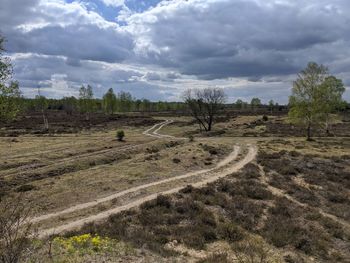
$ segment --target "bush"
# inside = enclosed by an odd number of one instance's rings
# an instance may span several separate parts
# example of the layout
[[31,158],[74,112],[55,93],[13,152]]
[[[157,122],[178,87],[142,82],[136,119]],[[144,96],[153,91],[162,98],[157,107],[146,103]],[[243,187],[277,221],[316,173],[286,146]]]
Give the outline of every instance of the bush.
[[173,164],[174,163],[178,164],[179,162],[180,164],[181,160],[177,158],[173,158],[172,162],[173,160]]
[[204,259],[198,261],[197,263],[225,263],[232,262],[229,259],[227,254],[225,253],[215,253],[208,256]]
[[268,122],[268,116],[264,115],[262,118],[262,120],[266,122],[267,120]]
[[15,190],[18,192],[25,192],[30,191],[35,189],[35,186],[28,184],[24,185],[22,185]]
[[123,139],[125,136],[125,134],[123,130],[119,130],[118,132],[117,130],[117,137],[118,141],[123,141]]
[[188,136],[189,142],[194,142],[194,136],[193,135],[190,135]]
[[226,240],[233,243],[234,242],[241,241],[244,237],[244,230],[235,224],[230,222],[231,223],[225,223],[220,225],[219,230],[220,235]]
[[25,201],[22,195],[14,198],[10,198],[3,200],[0,204],[0,262],[4,263],[21,262],[26,258],[28,252],[31,252],[32,246],[32,239],[33,233],[32,224],[25,224],[25,222],[28,222],[32,212],[32,208],[31,204]]

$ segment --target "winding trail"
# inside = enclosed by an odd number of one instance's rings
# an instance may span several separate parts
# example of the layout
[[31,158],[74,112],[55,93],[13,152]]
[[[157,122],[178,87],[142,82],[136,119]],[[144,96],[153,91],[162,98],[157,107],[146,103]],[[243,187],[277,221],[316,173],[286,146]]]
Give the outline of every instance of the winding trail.
[[74,212],[91,207],[95,206],[102,203],[107,202],[130,193],[154,186],[167,183],[169,182],[187,178],[211,172],[220,168],[226,165],[236,159],[238,155],[240,150],[240,146],[235,146],[234,151],[222,161],[215,167],[210,169],[206,169],[198,171],[188,173],[178,176],[171,177],[166,179],[146,184],[130,188],[126,190],[101,198],[97,199],[93,201],[81,204],[76,205],[58,212],[51,213],[33,218],[29,221],[32,223],[35,223],[55,217]]
[[142,133],[144,135],[145,135],[157,138],[168,138],[179,139],[173,136],[160,134],[158,132],[165,126],[169,124],[175,122],[172,120],[167,120],[160,123],[158,123],[153,126]]
[[[102,149],[91,152],[84,153],[74,156],[65,157],[58,160],[53,160],[49,162],[51,163],[45,164],[38,163],[36,164],[32,164],[29,166],[26,164],[4,171],[0,171],[0,175],[4,175],[5,177],[9,177],[14,175],[19,176],[24,176],[29,174],[28,169],[37,168],[37,172],[44,169],[46,170],[50,168],[54,168],[59,166],[61,164],[67,165],[69,163],[73,163],[78,160],[82,160],[82,159],[97,155],[106,154],[111,154],[126,151],[139,149],[137,148],[150,144],[151,142],[147,142],[131,145],[126,145],[121,147],[109,149]],[[158,131],[163,127],[173,122],[172,120],[167,120],[156,124],[144,132],[143,131],[143,135],[153,137],[159,139],[164,138],[183,139],[172,136],[159,134]],[[19,171],[17,169],[23,169],[24,167],[28,168],[23,170]],[[46,152],[51,152],[50,150]]]
[[[52,218],[71,213],[98,205],[115,199],[119,197],[145,189],[170,182],[197,176],[205,176],[204,180],[191,184],[195,187],[200,187],[236,172],[255,159],[257,152],[257,148],[254,146],[248,145],[248,152],[242,159],[234,163],[241,151],[241,146],[234,146],[233,150],[225,159],[218,163],[216,167],[188,173],[158,181],[130,188],[96,200],[76,205],[60,211],[43,215],[30,219],[29,222],[36,223]],[[38,235],[41,238],[73,230],[83,226],[84,224],[102,220],[108,218],[110,215],[136,207],[147,201],[154,200],[159,194],[171,194],[177,192],[187,185],[187,183],[183,181],[183,185],[170,189],[147,195],[124,205],[118,206],[100,213],[92,215],[66,223],[62,225],[43,230],[39,230]],[[162,138],[185,139],[172,136],[160,134],[159,131],[165,126],[173,122],[172,120],[166,120],[166,121],[156,124],[142,133],[145,135],[157,138]]]
[[[137,207],[143,203],[154,199],[161,194],[163,195],[176,193],[185,186],[180,186],[169,190],[163,191],[146,196],[122,206],[119,206],[94,215],[90,216],[67,223],[63,225],[56,227],[39,231],[39,237],[42,238],[55,234],[61,233],[73,230],[81,227],[85,224],[98,221],[105,219],[114,214],[133,208]],[[225,169],[221,172],[215,174],[211,177],[202,181],[192,184],[192,186],[196,187],[200,187],[224,177],[238,171],[244,167],[248,163],[255,159],[257,151],[255,147],[250,146],[248,153],[244,158],[235,164],[230,167]]]

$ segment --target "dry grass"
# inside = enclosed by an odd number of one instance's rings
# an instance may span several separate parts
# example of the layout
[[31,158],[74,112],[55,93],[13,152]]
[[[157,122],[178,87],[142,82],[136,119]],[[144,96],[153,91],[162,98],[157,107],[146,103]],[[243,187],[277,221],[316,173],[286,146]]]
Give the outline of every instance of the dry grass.
[[[105,196],[128,188],[192,171],[214,167],[217,162],[232,149],[232,146],[214,140],[197,142],[180,141],[179,143],[174,143],[169,140],[154,141],[152,137],[145,137],[141,135],[143,129],[125,129],[126,135],[126,142],[118,142],[115,138],[115,130],[103,133],[80,134],[76,136],[67,136],[41,137],[21,136],[16,138],[16,142],[12,142],[9,138],[0,138],[0,144],[10,149],[5,156],[5,147],[1,147],[1,162],[3,166],[0,172],[0,182],[11,191],[22,191],[28,200],[34,200],[36,212],[43,213],[59,210],[68,206],[93,200],[97,197]],[[135,149],[130,149],[120,152],[121,149],[129,146],[143,144]]]

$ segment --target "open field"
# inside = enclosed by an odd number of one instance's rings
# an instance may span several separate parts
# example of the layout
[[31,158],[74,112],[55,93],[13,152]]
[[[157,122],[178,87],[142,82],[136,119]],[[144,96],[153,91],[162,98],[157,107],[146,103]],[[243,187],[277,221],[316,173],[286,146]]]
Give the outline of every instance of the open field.
[[[271,262],[347,262],[350,256],[348,248],[350,239],[349,206],[349,190],[350,168],[349,161],[350,141],[337,139],[329,140],[320,140],[308,145],[302,140],[285,140],[265,139],[257,142],[260,149],[256,160],[248,165],[240,172],[232,174],[203,188],[188,187],[173,195],[160,197],[155,201],[148,202],[139,209],[113,216],[104,224],[91,224],[82,229],[79,233],[93,233],[130,242],[137,247],[147,244],[146,248],[165,257],[169,257],[176,262],[217,262],[217,257],[223,262],[233,262],[237,256],[251,253],[270,258]],[[333,166],[329,166],[329,158],[336,160]],[[300,151],[300,144],[304,145],[305,154]],[[328,150],[324,151],[325,146]]]
[[[303,137],[283,137],[283,128],[274,133],[269,127],[283,122],[282,127],[288,124],[283,116],[269,116],[268,121],[261,122],[261,116],[242,116],[220,121],[209,135],[200,133],[196,124],[187,117],[160,118],[147,118],[147,125],[124,124],[116,127],[125,131],[125,141],[121,142],[116,139],[116,130],[112,124],[106,124],[103,129],[89,128],[76,133],[63,133],[47,135],[24,134],[14,137],[0,137],[0,182],[2,199],[18,194],[34,208],[29,220],[38,230],[37,237],[52,240],[58,262],[68,260],[75,262],[117,262],[196,262],[235,262],[240,259],[264,257],[269,262],[348,262],[350,238],[350,139],[346,137],[319,138],[307,143]],[[84,252],[68,253],[62,243],[88,235],[98,237],[110,245],[108,250]],[[46,240],[37,253],[46,263]],[[345,127],[349,123],[343,122],[338,127]],[[64,235],[52,239],[50,235]],[[345,130],[335,128],[336,132]]]

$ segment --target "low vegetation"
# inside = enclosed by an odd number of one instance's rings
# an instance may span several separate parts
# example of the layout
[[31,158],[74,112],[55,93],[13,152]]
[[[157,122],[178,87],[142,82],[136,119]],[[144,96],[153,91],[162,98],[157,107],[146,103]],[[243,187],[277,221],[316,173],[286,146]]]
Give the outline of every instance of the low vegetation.
[[[136,99],[128,92],[108,90],[101,99],[94,97],[93,87],[86,85],[81,86],[78,97],[51,99],[42,96],[39,86],[37,97],[30,99],[21,96],[19,83],[13,81],[11,61],[3,56],[3,38],[0,37],[0,263],[33,262],[208,262],[268,263],[349,262],[350,230],[350,128],[349,107],[341,98],[345,90],[342,80],[330,75],[326,66],[311,63],[297,76],[288,105],[279,105],[272,100],[266,104],[255,96],[249,103],[239,100],[232,104],[226,104],[226,94],[219,88],[194,89],[184,92],[184,102],[153,102]],[[90,216],[101,219],[118,210],[123,212],[111,215],[107,220],[90,223],[71,232],[37,238],[36,231],[74,224]],[[215,175],[228,175],[224,178],[198,188],[192,186]],[[232,173],[244,160],[255,157],[255,147],[259,149],[256,158],[237,172]],[[237,158],[233,157],[239,147]]]

